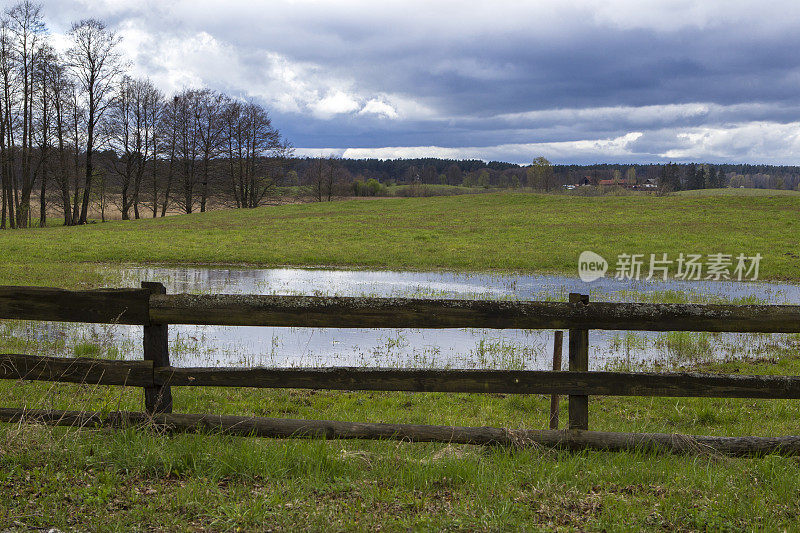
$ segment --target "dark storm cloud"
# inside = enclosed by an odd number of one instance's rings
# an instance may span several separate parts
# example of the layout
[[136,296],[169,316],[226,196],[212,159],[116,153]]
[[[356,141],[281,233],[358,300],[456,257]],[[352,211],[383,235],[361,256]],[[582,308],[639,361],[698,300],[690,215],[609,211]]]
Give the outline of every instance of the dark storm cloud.
[[[523,162],[540,153],[559,160],[593,160],[732,159],[757,156],[770,161],[789,162],[797,151],[792,128],[800,121],[800,9],[795,3],[699,2],[579,2],[493,3],[449,2],[178,2],[173,4],[125,1],[85,2],[75,1],[49,2],[44,6],[53,31],[65,31],[69,21],[87,15],[101,16],[120,31],[139,75],[149,75],[167,91],[201,84],[267,103],[278,126],[298,148],[347,148],[421,147],[434,155],[447,153],[490,158],[502,155]],[[395,148],[374,154],[403,154]]]

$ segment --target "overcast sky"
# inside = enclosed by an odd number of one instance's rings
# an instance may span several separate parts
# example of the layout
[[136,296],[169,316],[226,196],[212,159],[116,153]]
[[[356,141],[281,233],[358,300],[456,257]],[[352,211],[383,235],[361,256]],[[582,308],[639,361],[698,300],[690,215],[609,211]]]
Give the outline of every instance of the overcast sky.
[[439,157],[491,159],[527,163],[540,154],[559,163],[694,161],[800,164],[800,1],[683,0],[491,1],[255,1],[48,0],[43,4],[48,25],[57,41],[72,21],[90,16],[103,19],[119,32],[136,75],[147,76],[168,93],[189,87],[205,86],[258,101],[270,109],[274,123],[302,154],[333,153],[348,157]]

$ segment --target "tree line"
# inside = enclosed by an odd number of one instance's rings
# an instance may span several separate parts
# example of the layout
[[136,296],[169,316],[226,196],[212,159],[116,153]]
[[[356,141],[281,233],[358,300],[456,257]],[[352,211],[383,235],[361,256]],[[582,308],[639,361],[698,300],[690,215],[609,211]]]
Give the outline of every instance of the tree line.
[[319,201],[330,199],[330,191],[335,196],[376,196],[387,192],[387,186],[442,185],[475,188],[523,188],[546,192],[559,189],[566,185],[585,185],[596,186],[610,182],[626,186],[654,183],[664,192],[677,190],[734,187],[773,189],[798,189],[800,185],[800,167],[788,166],[683,163],[641,164],[561,165],[551,163],[543,157],[537,157],[529,165],[473,160],[427,159],[405,159],[385,160],[367,159],[353,160],[296,158],[288,161],[290,184],[310,187],[314,194],[306,193],[310,199]]
[[0,20],[0,177],[0,228],[24,228],[34,224],[32,202],[38,198],[38,225],[46,226],[48,212],[59,212],[65,225],[86,224],[91,206],[99,206],[102,218],[112,204],[124,219],[165,215],[169,209],[188,213],[207,210],[211,203],[240,208],[260,206],[283,179],[292,147],[275,128],[266,109],[256,103],[240,100],[210,89],[187,89],[168,97],[149,80],[132,78],[119,48],[120,37],[100,20],[86,19],[75,22],[68,33],[69,47],[61,53],[52,47],[40,4],[25,0],[7,9]]

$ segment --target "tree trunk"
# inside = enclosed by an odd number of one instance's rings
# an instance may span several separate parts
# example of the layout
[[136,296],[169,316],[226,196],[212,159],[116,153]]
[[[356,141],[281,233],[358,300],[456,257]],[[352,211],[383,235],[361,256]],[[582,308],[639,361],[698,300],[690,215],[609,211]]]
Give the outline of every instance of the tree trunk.
[[172,154],[170,158],[169,167],[165,187],[164,203],[162,204],[161,217],[165,217],[167,208],[169,203],[173,178],[174,168],[174,154]]
[[41,180],[40,201],[40,214],[39,223],[40,227],[45,227],[47,222],[46,205],[46,196],[47,174],[47,165],[46,160],[43,164]]
[[86,167],[83,197],[80,216],[78,224],[87,224],[88,210],[90,198],[91,184],[93,173],[92,157],[93,153],[95,108],[94,96],[92,88],[90,86],[89,95],[89,114],[87,126],[86,163]]
[[209,163],[207,157],[204,162],[203,181],[201,191],[201,202],[200,211],[205,213],[206,209],[208,189],[208,169]]

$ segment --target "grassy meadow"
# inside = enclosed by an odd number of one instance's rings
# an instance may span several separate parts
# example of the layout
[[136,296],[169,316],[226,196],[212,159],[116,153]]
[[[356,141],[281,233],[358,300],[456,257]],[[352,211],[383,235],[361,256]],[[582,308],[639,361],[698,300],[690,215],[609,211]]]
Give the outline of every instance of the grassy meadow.
[[672,193],[677,196],[699,197],[716,196],[760,197],[789,196],[800,197],[800,191],[795,190],[775,189],[734,188],[725,188],[721,189],[698,189],[679,191]]
[[[0,517],[6,526],[86,531],[171,530],[341,531],[346,530],[562,531],[719,530],[797,531],[800,512],[800,460],[794,457],[729,458],[706,454],[683,456],[655,453],[562,452],[543,449],[518,449],[445,444],[327,440],[276,440],[200,434],[165,435],[151,429],[114,430],[57,428],[13,424],[0,429]],[[542,396],[327,392],[310,390],[174,389],[175,411],[299,418],[534,428],[546,428],[549,398]],[[590,427],[605,430],[727,435],[761,435],[798,434],[798,401],[593,397],[590,401]],[[141,410],[142,392],[136,389],[58,384],[3,383],[4,405],[62,409]],[[800,375],[800,360],[795,351],[764,360],[732,362],[700,368],[704,371]],[[567,420],[566,401],[562,401],[561,420]]]
[[[296,531],[387,530],[518,531],[800,531],[800,458],[772,456],[734,459],[707,454],[683,456],[655,453],[565,452],[441,444],[239,438],[203,434],[165,435],[152,428],[119,431],[0,424],[0,530],[125,531]],[[800,195],[609,196],[605,197],[492,193],[449,197],[358,200],[216,212],[158,219],[0,232],[0,284],[94,287],[115,283],[108,264],[210,264],[328,266],[398,269],[500,270],[576,274],[577,254],[589,248],[610,260],[620,253],[762,253],[762,278],[800,280]],[[200,412],[296,418],[534,428],[547,427],[548,396],[428,394],[193,388],[173,388],[175,412]],[[591,397],[590,429],[720,435],[800,435],[800,404],[796,401]],[[142,409],[141,389],[1,381],[2,406],[107,411]],[[0,320],[0,352],[115,358],[121,355],[98,337],[74,343],[41,340],[32,329]],[[675,363],[680,370],[751,374],[800,375],[800,336],[791,336],[791,342],[755,359]],[[561,423],[568,417],[562,400]]]
[[761,278],[800,280],[800,195],[667,197],[641,196],[580,197],[576,196],[497,193],[427,198],[399,198],[284,205],[247,210],[224,210],[186,216],[91,224],[84,227],[57,227],[0,233],[0,283],[45,283],[49,277],[60,285],[84,284],[99,280],[83,273],[97,263],[186,263],[360,267],[387,269],[450,269],[480,271],[496,270],[576,274],[578,256],[582,250],[593,250],[612,262],[619,253],[701,253],[762,254]]

